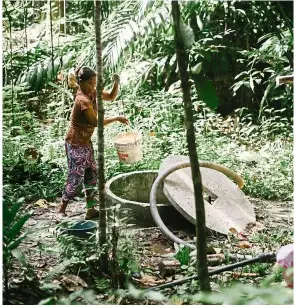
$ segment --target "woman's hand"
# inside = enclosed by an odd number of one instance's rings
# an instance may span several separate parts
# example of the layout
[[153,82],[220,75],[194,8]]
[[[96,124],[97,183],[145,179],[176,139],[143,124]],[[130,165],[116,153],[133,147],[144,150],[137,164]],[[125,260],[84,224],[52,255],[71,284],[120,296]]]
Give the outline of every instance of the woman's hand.
[[123,116],[119,116],[118,118],[117,116],[117,121],[123,124],[129,125],[127,124],[129,124],[129,120]]
[[113,79],[114,83],[112,91],[110,92],[104,90],[102,96],[103,100],[106,101],[111,101],[115,99],[117,95],[119,88],[120,82],[120,78],[118,74],[114,74],[113,77]]
[[114,74],[113,77],[113,81],[118,84],[120,84],[120,76],[118,74]]

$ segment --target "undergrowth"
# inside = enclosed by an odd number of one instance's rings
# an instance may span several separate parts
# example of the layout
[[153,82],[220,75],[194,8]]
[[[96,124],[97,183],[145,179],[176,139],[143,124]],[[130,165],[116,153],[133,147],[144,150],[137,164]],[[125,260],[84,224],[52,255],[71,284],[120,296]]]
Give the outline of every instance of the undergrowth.
[[[210,110],[201,103],[194,99],[194,110],[200,108],[200,112],[195,111],[195,119],[197,147],[199,159],[221,164],[240,174],[245,180],[244,192],[250,196],[268,199],[292,200],[293,186],[293,146],[290,123],[278,133],[273,134],[265,133],[259,125],[248,122],[248,116],[240,117],[244,110],[239,110],[234,117],[223,118]],[[130,120],[132,126],[128,127],[116,124],[105,127],[106,178],[109,179],[118,174],[138,170],[158,170],[160,164],[168,155],[188,155],[182,105],[181,93],[171,94],[164,92],[160,92],[137,98],[129,93],[123,94],[120,100],[106,104],[107,116],[115,116],[123,111]],[[53,199],[60,196],[66,179],[67,171],[67,165],[64,147],[64,138],[68,125],[68,120],[64,117],[53,117],[51,121],[40,120],[34,112],[25,112],[16,116],[14,120],[16,125],[10,126],[11,119],[4,116],[3,163],[4,179],[3,192],[5,198],[17,199],[24,196],[29,201],[40,198]],[[131,129],[141,131],[143,135],[143,161],[132,165],[120,164],[113,144],[113,139],[120,132]],[[96,156],[97,154],[96,132],[93,139]],[[48,112],[48,118],[52,115]],[[23,111],[24,107],[19,110]]]

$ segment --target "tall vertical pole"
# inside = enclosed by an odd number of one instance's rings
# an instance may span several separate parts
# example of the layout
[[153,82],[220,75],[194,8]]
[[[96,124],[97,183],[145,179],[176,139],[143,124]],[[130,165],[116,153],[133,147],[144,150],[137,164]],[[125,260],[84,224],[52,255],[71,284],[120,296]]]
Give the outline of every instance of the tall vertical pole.
[[195,133],[191,98],[190,93],[190,89],[189,78],[187,69],[188,63],[188,59],[180,29],[180,10],[178,1],[172,1],[172,14],[174,23],[175,35],[175,40],[177,59],[180,75],[182,91],[183,91],[183,98],[184,104],[187,135],[187,141],[190,160],[192,177],[194,188],[196,219],[196,233],[197,241],[196,239],[197,251],[197,270],[200,288],[201,291],[211,291],[207,264],[206,241],[205,210],[203,196],[201,175],[199,167],[198,154],[197,156]]
[[97,85],[96,83],[97,98],[98,110],[97,108],[98,120],[98,130],[97,128],[98,136],[98,179],[99,201],[99,245],[101,250],[103,251],[100,257],[101,271],[106,273],[108,269],[108,258],[107,253],[105,247],[107,241],[106,234],[106,229],[107,219],[105,201],[105,186],[104,163],[104,110],[102,97],[103,87],[102,56],[101,33],[101,0],[94,0],[95,8],[95,15],[94,13],[95,25],[96,48],[97,66]]

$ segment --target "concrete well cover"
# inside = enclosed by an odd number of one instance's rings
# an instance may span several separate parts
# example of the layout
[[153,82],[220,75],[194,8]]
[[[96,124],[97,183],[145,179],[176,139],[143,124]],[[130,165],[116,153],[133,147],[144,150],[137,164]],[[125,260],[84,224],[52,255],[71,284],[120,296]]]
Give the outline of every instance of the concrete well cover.
[[[202,177],[202,181],[204,189],[211,198],[216,200],[210,203],[204,199],[206,219],[206,226],[210,229],[226,235],[231,227],[235,228],[239,232],[251,227],[255,224],[256,219],[253,207],[243,192],[239,189],[237,185],[221,172],[212,169],[201,167],[200,169]],[[195,224],[195,205],[193,184],[191,176],[191,167],[178,170],[169,175],[164,181],[164,193],[172,204],[186,219]],[[172,156],[165,159],[161,165],[159,172],[166,170],[170,166],[176,163],[189,160],[188,156]]]

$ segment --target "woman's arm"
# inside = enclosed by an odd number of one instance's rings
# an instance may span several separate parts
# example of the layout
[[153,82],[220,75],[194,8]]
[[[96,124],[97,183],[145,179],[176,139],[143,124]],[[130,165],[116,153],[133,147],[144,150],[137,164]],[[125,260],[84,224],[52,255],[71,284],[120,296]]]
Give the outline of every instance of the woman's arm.
[[[83,110],[83,114],[85,117],[88,123],[94,127],[97,127],[97,118],[96,114],[92,108],[87,109]],[[126,118],[122,116],[120,116],[116,117],[108,118],[104,119],[104,126],[105,126],[114,122],[119,122],[123,124],[128,124],[129,122]]]
[[[110,101],[114,100],[117,96],[119,88],[120,80],[120,78],[118,74],[114,74],[113,77],[114,82],[113,87],[111,91],[112,92],[109,92],[105,90],[103,90],[102,95],[102,99],[105,101]],[[96,88],[95,86],[94,91],[92,94],[92,98],[90,99],[95,99],[96,97]]]
[[112,91],[110,93],[106,91],[103,91],[102,96],[103,100],[108,101],[114,100],[116,97],[117,96],[120,82],[120,78],[118,74],[114,74],[113,77],[114,84],[113,87]]
[[102,99],[106,101],[110,101],[114,100],[117,97],[119,86],[118,82],[117,84],[115,81],[111,92],[110,93],[107,91],[103,90],[102,97]]

